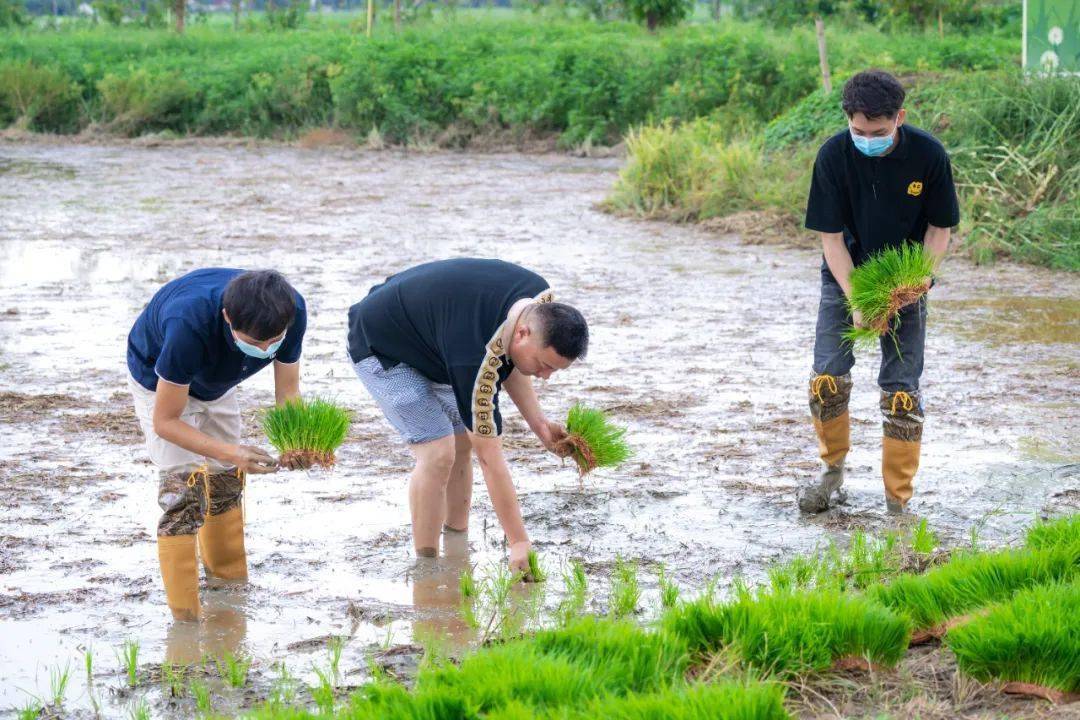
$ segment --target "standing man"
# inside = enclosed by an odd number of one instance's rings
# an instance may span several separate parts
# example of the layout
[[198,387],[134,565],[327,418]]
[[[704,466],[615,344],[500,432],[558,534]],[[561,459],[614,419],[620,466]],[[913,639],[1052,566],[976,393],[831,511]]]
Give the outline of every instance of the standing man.
[[511,570],[525,572],[530,543],[500,439],[502,424],[498,400],[500,388],[505,388],[533,432],[549,451],[558,453],[557,442],[567,434],[565,428],[548,420],[541,409],[530,378],[547,378],[587,354],[588,328],[580,311],[555,301],[546,281],[535,273],[511,263],[484,259],[455,259],[423,264],[389,277],[349,310],[349,353],[357,374],[393,426],[409,445],[416,461],[408,490],[416,555],[427,558],[437,555],[440,531],[463,534],[467,529],[472,493],[472,451],[476,452],[495,511],[509,543]]
[[200,615],[196,540],[208,575],[232,581],[248,579],[241,498],[246,474],[275,472],[277,461],[258,447],[241,445],[241,416],[234,388],[242,381],[273,362],[276,400],[280,404],[299,395],[300,355],[307,321],[304,300],[278,272],[212,268],[193,271],[161,287],[137,319],[128,337],[127,356],[130,389],[151,460],[160,472],[159,504],[164,511],[158,523],[158,554],[168,604],[176,620],[196,620]]
[[[821,233],[824,257],[810,392],[810,406],[824,468],[819,478],[800,489],[799,506],[803,512],[819,513],[842,499],[844,460],[850,446],[849,398],[852,386],[850,371],[855,361],[851,346],[842,339],[842,332],[853,324],[862,326],[862,316],[849,314],[845,298],[851,293],[850,272],[875,252],[907,242],[922,242],[939,261],[947,251],[951,229],[960,219],[949,157],[941,144],[927,132],[905,124],[904,91],[897,79],[884,71],[870,70],[855,75],[844,85],[842,105],[850,127],[825,141],[815,160],[805,226]],[[878,379],[883,426],[882,470],[887,511],[902,514],[913,492],[912,481],[918,468],[924,416],[919,384],[923,366],[926,314],[926,296],[901,311],[895,339],[886,335],[881,342],[882,357]]]

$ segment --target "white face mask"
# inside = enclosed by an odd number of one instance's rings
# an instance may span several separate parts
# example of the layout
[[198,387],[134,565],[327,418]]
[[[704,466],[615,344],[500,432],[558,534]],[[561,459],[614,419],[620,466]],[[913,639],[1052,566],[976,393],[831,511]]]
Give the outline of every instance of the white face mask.
[[242,340],[237,337],[235,331],[233,331],[233,339],[240,351],[249,356],[258,359],[268,359],[274,356],[282,344],[285,338],[285,333],[277,340],[272,343],[264,350]]
[[893,144],[895,134],[898,129],[898,123],[894,126],[894,130],[888,136],[882,137],[868,137],[856,135],[854,131],[849,128],[852,140],[855,146],[860,152],[869,157],[876,157],[881,155],[888,151]]

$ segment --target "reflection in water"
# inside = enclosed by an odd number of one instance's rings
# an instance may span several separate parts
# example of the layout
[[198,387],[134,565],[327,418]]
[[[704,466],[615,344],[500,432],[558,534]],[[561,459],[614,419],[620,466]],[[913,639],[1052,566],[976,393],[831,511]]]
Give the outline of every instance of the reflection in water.
[[236,589],[212,591],[204,594],[203,617],[200,622],[173,622],[167,629],[164,662],[180,665],[186,665],[198,662],[204,657],[221,658],[227,654],[239,655],[247,633],[247,618],[243,610],[246,594]]
[[460,587],[461,574],[470,569],[470,551],[467,532],[450,531],[444,532],[444,556],[436,558],[418,558],[412,570],[413,600],[416,616],[413,626],[413,637],[416,642],[438,648],[439,652],[450,655],[457,655],[464,651],[475,638],[477,632],[465,619],[462,613],[462,597]]

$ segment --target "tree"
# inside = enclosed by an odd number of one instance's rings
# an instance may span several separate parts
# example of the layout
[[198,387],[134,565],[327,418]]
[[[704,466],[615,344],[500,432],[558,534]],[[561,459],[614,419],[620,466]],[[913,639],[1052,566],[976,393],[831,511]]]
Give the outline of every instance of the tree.
[[627,13],[632,19],[638,22],[644,22],[650,31],[654,31],[657,27],[675,25],[688,16],[694,8],[694,0],[624,0]]
[[20,27],[29,24],[29,19],[21,4],[16,0],[0,0],[0,28],[13,27]]

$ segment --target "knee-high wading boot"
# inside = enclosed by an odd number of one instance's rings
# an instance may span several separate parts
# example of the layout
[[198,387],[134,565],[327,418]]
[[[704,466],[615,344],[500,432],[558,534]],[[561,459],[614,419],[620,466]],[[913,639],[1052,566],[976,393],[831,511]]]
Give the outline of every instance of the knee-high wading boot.
[[882,391],[880,405],[883,417],[882,470],[887,511],[893,514],[903,513],[913,494],[913,480],[919,466],[921,449],[921,439],[924,419],[921,398],[917,391],[911,392],[902,391],[890,392]]
[[158,556],[168,605],[175,619],[182,621],[193,621],[198,619],[201,613],[199,598],[199,580],[196,556],[196,535],[158,536]]
[[851,377],[850,373],[835,377],[827,374],[815,375],[810,382],[809,401],[813,422],[819,445],[819,454],[823,463],[823,468],[819,476],[803,485],[799,490],[798,499],[800,510],[809,513],[820,513],[835,504],[846,502],[846,494],[842,488],[845,458],[850,448],[850,419],[848,408],[852,385]]
[[209,504],[210,509],[198,534],[200,551],[208,576],[226,580],[246,581],[248,577],[244,532],[243,510],[240,504],[244,481],[243,473],[235,471],[230,473],[220,473],[209,476],[210,497]]

